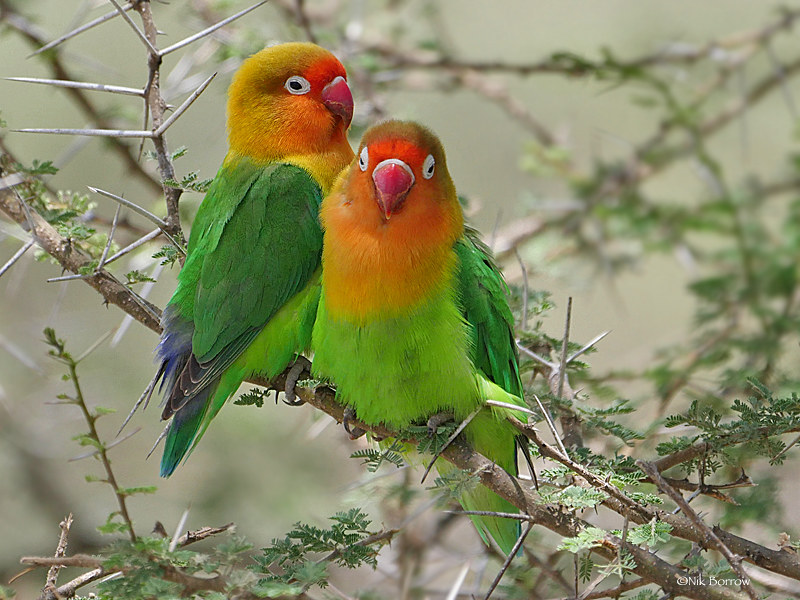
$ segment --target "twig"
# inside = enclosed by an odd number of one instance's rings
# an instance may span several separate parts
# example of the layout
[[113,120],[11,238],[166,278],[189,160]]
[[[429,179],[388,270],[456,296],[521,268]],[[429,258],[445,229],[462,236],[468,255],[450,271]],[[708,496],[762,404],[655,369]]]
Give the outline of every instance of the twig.
[[162,136],[166,131],[191,105],[208,86],[215,77],[216,77],[217,73],[213,73],[176,109],[172,115],[161,124],[153,133],[154,136]]
[[[379,543],[389,543],[399,531],[398,529],[387,529],[371,535],[357,542],[354,545],[362,547],[367,547]],[[334,560],[340,556],[342,551],[338,548],[318,560],[316,564],[328,563]]]
[[197,530],[187,532],[180,537],[177,544],[178,547],[184,547],[222,533],[232,530],[234,527],[234,523],[229,523],[219,527],[203,527]]
[[18,261],[31,246],[35,243],[33,239],[29,239],[0,269],[0,277]]
[[[82,254],[37,213],[29,209],[22,200],[18,198],[9,190],[0,190],[0,210],[23,227],[28,226],[33,237],[45,251],[58,261],[64,269],[76,273],[84,267],[93,263],[90,259]],[[131,290],[123,285],[104,269],[93,275],[85,278],[85,281],[99,292],[107,302],[117,305],[133,317],[149,328],[160,333],[159,317],[161,312],[157,307],[142,300]]]
[[446,441],[442,448],[437,451],[425,470],[421,480],[420,484],[424,483],[426,478],[436,461],[442,453],[458,436],[483,408],[482,406],[479,406],[459,424],[456,429]]
[[311,27],[310,20],[305,10],[305,0],[295,0],[297,20],[304,31],[309,41],[313,43],[317,43],[317,39]]
[[465,579],[471,567],[471,562],[466,562],[459,573],[456,578],[456,579],[451,587],[445,600],[456,600],[457,597]]
[[578,350],[571,355],[566,359],[566,364],[569,364],[598,343],[600,341],[606,337],[611,331],[605,331],[594,338]]
[[[110,575],[101,565],[96,568],[82,574],[71,581],[61,586],[50,595],[46,596],[43,600],[58,600],[74,596],[75,592],[82,587]],[[178,546],[182,548],[197,542],[230,530],[234,527],[233,523],[229,523],[220,527],[204,527],[195,531],[189,531],[180,538]],[[34,557],[22,558],[21,563],[36,564],[41,560]],[[101,561],[89,563],[90,558],[79,558],[83,563],[97,564]],[[247,600],[254,599],[254,596],[244,595],[243,598]],[[110,573],[111,575],[122,573],[118,571]],[[87,566],[85,565],[72,565],[71,566]]]
[[106,473],[106,481],[112,488],[116,497],[121,516],[127,527],[128,533],[132,542],[136,542],[137,538],[127,506],[127,496],[122,493],[112,469],[110,459],[108,458],[106,445],[101,440],[95,424],[97,417],[91,413],[85,401],[77,372],[77,362],[73,359],[64,350],[63,342],[59,341],[56,347],[57,351],[54,356],[67,366],[75,394],[74,402],[78,405],[89,429],[89,435],[96,444],[97,453]]
[[137,248],[154,239],[163,233],[163,230],[159,229],[155,229],[117,252],[108,259],[105,264],[108,265],[114,262],[123,256],[129,253]]
[[[144,29],[144,35],[151,49],[148,59],[148,80],[145,89],[146,114],[145,123],[149,114],[152,119],[153,132],[159,131],[164,121],[164,115],[167,108],[167,104],[161,95],[160,86],[160,69],[162,61],[162,57],[155,48],[158,31],[152,15],[150,2],[137,2],[134,7],[141,17]],[[176,238],[180,238],[182,234],[179,210],[179,202],[182,192],[179,188],[168,186],[167,182],[175,179],[175,172],[171,157],[168,151],[166,139],[163,134],[153,135],[152,142],[155,148],[167,210],[167,227],[165,232]]]
[[[73,516],[71,513],[59,524],[60,530],[60,537],[54,557],[60,558],[65,556],[68,543],[68,539],[69,531],[73,521]],[[50,568],[47,574],[45,587],[43,593],[54,589],[56,585],[59,571],[61,566],[53,564]]]
[[534,352],[525,346],[518,340],[516,343],[519,350],[523,353],[550,369],[557,369],[557,364],[547,360],[545,358]]
[[48,79],[25,77],[6,77],[5,80],[20,82],[49,85],[58,87],[96,91],[144,97],[144,91],[140,89],[127,87],[103,84],[87,82],[81,82],[69,80]]
[[101,269],[105,264],[106,258],[108,257],[108,253],[113,242],[113,237],[116,231],[117,225],[122,207],[119,203],[116,208],[114,217],[113,217],[111,229],[108,235],[106,244],[99,260],[97,269]]
[[528,522],[532,522],[532,517],[526,514],[491,511],[463,510],[459,511],[445,511],[450,514],[472,516],[478,516],[500,518],[523,521]]
[[566,373],[568,344],[569,340],[573,298],[569,296],[567,302],[564,332],[562,340],[561,357],[558,370],[558,385],[556,395],[559,399],[562,398]]
[[730,549],[699,516],[691,507],[681,494],[665,481],[654,464],[643,460],[637,460],[635,464],[646,473],[662,492],[668,496],[679,506],[681,510],[696,526],[702,532],[706,545],[712,545],[723,555],[734,571],[742,580],[742,587],[752,600],[758,600],[759,596],[750,583],[746,573],[742,567],[742,558],[734,554]]
[[173,52],[202,38],[207,36],[222,27],[238,19],[252,11],[266,4],[269,0],[263,0],[231,16],[226,18],[203,30],[197,33],[163,49],[158,52],[160,56],[164,56]]
[[[158,55],[158,51],[151,41],[138,27],[123,8],[118,3],[116,0],[109,0],[115,7],[119,13],[147,48],[152,55]],[[138,0],[133,3],[135,8],[139,10],[135,4],[139,3]]]
[[633,581],[621,583],[615,587],[593,592],[582,596],[582,600],[596,600],[602,598],[618,598],[625,592],[642,587],[651,583],[643,579],[638,579]]
[[101,137],[118,138],[153,138],[155,134],[151,131],[143,130],[98,129],[53,128],[23,128],[21,129],[11,129],[11,131],[19,133],[49,134],[62,135],[71,135]]
[[86,187],[94,193],[96,193],[113,200],[119,204],[125,206],[140,215],[146,218],[158,226],[163,230],[167,228],[167,223],[146,209],[135,203],[110,192],[90,186]]
[[[539,407],[558,446],[564,458],[568,459],[569,456],[566,449],[556,428],[553,420],[547,408],[543,404],[536,394],[532,394]],[[532,430],[536,429],[532,426],[530,426]]]
[[174,534],[170,542],[168,549],[171,553],[175,550],[179,543],[181,536],[182,532],[184,528],[190,512],[190,508],[187,508],[183,513],[178,523]]
[[[121,159],[130,173],[134,175],[145,184],[152,191],[161,191],[161,185],[145,170],[132,153],[130,148],[119,139],[111,137],[108,143]],[[31,44],[39,48],[46,46],[47,40],[25,18],[21,16],[7,0],[0,0],[0,7],[6,17],[5,22],[15,29]],[[84,115],[100,129],[113,129],[111,121],[103,113],[81,89],[69,88],[65,92],[77,105]],[[75,80],[67,69],[57,50],[48,54],[47,64],[56,80]]]
[[[67,33],[44,45],[28,56],[30,57],[35,56],[52,48],[90,29],[118,16],[121,13],[115,10],[93,20]],[[133,4],[129,3],[122,7],[124,11],[128,11],[133,8]]]
[[90,186],[86,187],[91,191],[101,195],[129,208],[138,214],[146,218],[158,226],[162,232],[172,243],[175,248],[181,255],[185,256],[186,252],[178,241],[171,235],[170,228],[167,222],[161,219],[141,206],[120,196],[104,190]]
[[510,565],[515,556],[535,524],[531,521],[526,528],[521,534],[512,548],[505,560],[500,570],[490,586],[484,599],[485,600],[489,600],[492,594]]

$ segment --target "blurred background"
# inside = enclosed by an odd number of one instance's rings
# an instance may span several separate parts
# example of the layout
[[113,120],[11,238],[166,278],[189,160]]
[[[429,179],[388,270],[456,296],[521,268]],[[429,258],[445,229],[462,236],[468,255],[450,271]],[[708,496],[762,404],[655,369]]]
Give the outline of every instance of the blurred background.
[[[797,160],[800,55],[795,16],[777,2],[614,1],[474,0],[274,0],[202,41],[164,59],[161,88],[168,101],[177,106],[212,71],[220,75],[167,134],[170,149],[189,149],[176,163],[179,178],[193,172],[212,179],[225,153],[225,91],[241,59],[270,43],[313,38],[336,53],[347,66],[356,103],[352,142],[373,121],[390,116],[419,120],[442,136],[456,186],[469,199],[468,214],[498,255],[510,283],[521,286],[523,261],[530,290],[548,290],[554,307],[535,317],[543,334],[561,337],[567,296],[574,298],[571,339],[584,343],[603,331],[612,331],[587,360],[586,402],[599,407],[616,398],[629,398],[642,409],[630,418],[631,427],[657,430],[659,417],[706,393],[724,399],[741,391],[724,373],[764,372],[772,389],[794,389],[800,364],[795,323],[797,299],[795,238],[781,229],[794,220],[800,181]],[[83,480],[101,470],[94,460],[69,460],[85,452],[71,439],[86,428],[77,408],[53,403],[68,387],[42,340],[42,328],[52,326],[76,356],[110,331],[110,335],[79,367],[87,402],[117,410],[97,425],[109,440],[154,373],[155,334],[134,322],[80,281],[45,283],[62,272],[31,248],[0,281],[0,584],[20,571],[19,556],[52,554],[62,517],[74,512],[70,551],[93,550],[109,541],[94,530],[116,506],[110,490]],[[448,527],[444,548],[411,576],[392,556],[423,542],[437,511],[414,513],[430,499],[422,493],[412,509],[383,498],[390,487],[419,479],[407,469],[368,473],[350,454],[365,444],[350,440],[330,418],[311,409],[267,402],[262,409],[230,405],[222,411],[192,457],[168,481],[157,478],[158,458],[145,458],[162,428],[156,406],[136,415],[129,427],[142,430],[110,453],[120,485],[158,485],[157,494],[132,498],[129,506],[142,533],[160,520],[170,533],[189,506],[188,528],[233,522],[259,548],[298,521],[322,523],[339,508],[363,505],[378,523],[392,526],[411,518],[406,539],[382,557],[378,572],[340,573],[341,587],[356,576],[360,588],[402,589],[404,575],[433,590],[467,560],[475,565],[470,584],[479,587],[486,560],[480,540],[463,517]],[[63,90],[0,79],[3,152],[24,164],[52,159],[59,172],[45,177],[48,187],[89,195],[88,185],[112,191],[164,215],[155,162],[142,157],[140,173],[132,171],[106,139],[14,133],[24,127],[93,127],[98,115],[123,128],[140,129],[143,109],[139,99],[90,93],[94,117]],[[28,56],[40,45],[112,9],[103,1],[1,0],[0,77],[56,77],[52,55]],[[73,79],[141,88],[147,77],[146,50],[118,17],[63,44],[56,55]],[[766,332],[764,315],[725,286],[704,297],[691,285],[715,275],[761,274],[759,253],[749,267],[730,254],[744,246],[774,257],[784,269],[780,295],[763,301],[785,315],[778,328]],[[152,2],[163,48],[247,6],[243,1]],[[126,258],[118,273],[139,269],[158,281],[133,287],[162,308],[174,290],[177,267],[159,269],[155,243]],[[0,265],[19,249],[26,236],[16,224],[0,217]],[[116,207],[92,194],[92,226],[105,232]],[[771,489],[775,530],[781,527],[781,512],[797,500],[776,483]],[[134,240],[149,224],[132,214],[118,235],[120,247]],[[188,231],[202,194],[187,192],[181,197],[184,231]],[[43,578],[36,572],[13,583],[22,599],[36,594]],[[741,332],[741,344],[716,348],[719,339],[732,340]],[[604,441],[601,448],[626,452],[624,444]],[[730,291],[729,312],[716,301]],[[775,477],[791,478],[792,465]],[[137,141],[124,141],[137,155]]]

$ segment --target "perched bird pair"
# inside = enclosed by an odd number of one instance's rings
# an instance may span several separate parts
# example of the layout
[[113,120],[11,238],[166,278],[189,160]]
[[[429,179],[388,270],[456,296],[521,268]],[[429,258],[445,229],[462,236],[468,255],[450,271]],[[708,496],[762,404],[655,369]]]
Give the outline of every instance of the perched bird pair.
[[[212,419],[245,378],[255,375],[274,378],[310,348],[314,353],[313,376],[335,383],[338,398],[361,422],[400,430],[445,412],[460,421],[478,411],[463,433],[472,447],[516,475],[515,431],[506,421],[507,410],[484,406],[486,398],[522,406],[522,390],[506,286],[487,249],[465,225],[441,144],[434,134],[415,123],[390,121],[367,130],[355,158],[346,138],[354,107],[343,66],[332,54],[314,44],[292,43],[265,49],[244,62],[230,86],[228,105],[229,151],[195,219],[177,289],[164,312],[162,338],[157,350],[165,395],[164,420],[171,417],[160,472],[168,477],[202,436]],[[474,517],[481,536],[489,535],[508,553],[518,537],[519,522],[495,517]],[[461,502],[467,510],[517,512],[512,505],[480,485],[464,493]]]

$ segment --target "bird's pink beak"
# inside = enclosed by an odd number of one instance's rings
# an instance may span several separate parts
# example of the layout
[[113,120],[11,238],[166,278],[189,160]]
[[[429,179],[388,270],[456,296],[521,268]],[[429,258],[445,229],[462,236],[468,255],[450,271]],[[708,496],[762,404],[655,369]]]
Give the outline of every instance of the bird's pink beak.
[[345,130],[349,127],[353,116],[354,104],[351,91],[345,79],[341,76],[338,76],[323,88],[321,95],[322,102],[331,112],[341,117],[345,125]]
[[376,200],[380,207],[386,220],[399,211],[403,202],[415,181],[414,173],[406,163],[399,159],[391,158],[378,163],[371,175],[376,188],[377,196]]

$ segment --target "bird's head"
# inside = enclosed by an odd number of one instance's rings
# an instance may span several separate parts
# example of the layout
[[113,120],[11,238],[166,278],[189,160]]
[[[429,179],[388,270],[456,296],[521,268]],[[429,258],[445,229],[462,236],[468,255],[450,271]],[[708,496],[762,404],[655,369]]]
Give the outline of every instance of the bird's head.
[[424,224],[439,225],[448,229],[461,231],[462,217],[453,182],[448,172],[443,146],[435,134],[418,123],[402,121],[388,121],[370,128],[363,136],[356,158],[347,175],[350,191],[347,195],[349,201],[363,203],[360,209],[373,216],[370,220],[379,219],[382,226],[389,227],[394,223],[398,226],[420,227]]
[[323,281],[328,309],[334,313],[358,319],[375,314],[385,315],[399,314],[428,297],[450,280],[456,264],[454,244],[464,231],[463,216],[454,185],[448,171],[443,146],[434,133],[414,122],[388,121],[372,127],[365,133],[353,162],[338,178],[331,193],[322,202],[320,217],[325,233],[323,253]]
[[333,145],[346,143],[346,132],[353,117],[353,98],[347,83],[345,69],[339,60],[327,50],[310,43],[288,43],[265,48],[245,61],[236,74],[229,89],[228,108],[228,130],[231,149],[240,154],[258,159],[273,160],[289,156],[324,152]]

